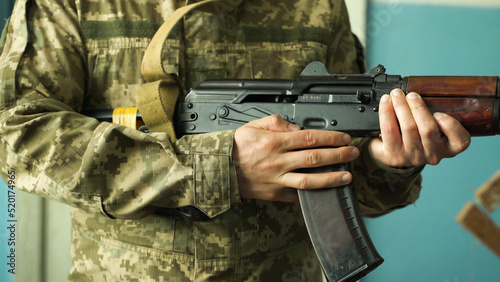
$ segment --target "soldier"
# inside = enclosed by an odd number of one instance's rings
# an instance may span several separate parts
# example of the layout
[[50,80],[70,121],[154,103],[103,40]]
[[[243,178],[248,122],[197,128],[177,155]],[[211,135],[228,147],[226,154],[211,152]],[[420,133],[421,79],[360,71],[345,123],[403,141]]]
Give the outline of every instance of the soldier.
[[[186,136],[171,142],[167,133],[145,133],[118,125],[98,121],[78,113],[84,110],[135,106],[135,93],[144,82],[141,73],[141,62],[145,49],[158,28],[185,1],[167,0],[18,0],[6,29],[0,56],[0,163],[2,178],[15,169],[20,189],[71,205],[73,266],[68,280],[88,281],[138,280],[143,281],[195,281],[213,279],[219,281],[272,281],[294,279],[318,282],[321,272],[305,228],[297,201],[296,189],[317,189],[338,186],[355,181],[362,211],[366,216],[376,216],[412,203],[418,198],[421,181],[420,172],[425,164],[437,164],[442,158],[454,156],[467,148],[471,137],[457,121],[444,114],[431,115],[416,92],[407,97],[398,89],[382,98],[380,111],[382,139],[356,139],[339,132],[303,130],[274,116],[252,122],[237,130]],[[308,62],[322,61],[331,73],[358,73],[364,70],[363,55],[351,32],[344,2],[340,0],[227,0],[220,2],[216,13],[196,11],[186,16],[164,43],[161,61],[166,72],[177,74],[185,90],[207,78],[296,78]],[[296,169],[341,163],[353,161],[353,173],[336,172],[314,175],[295,173]],[[191,206],[200,211],[203,220],[186,220],[176,209]]]

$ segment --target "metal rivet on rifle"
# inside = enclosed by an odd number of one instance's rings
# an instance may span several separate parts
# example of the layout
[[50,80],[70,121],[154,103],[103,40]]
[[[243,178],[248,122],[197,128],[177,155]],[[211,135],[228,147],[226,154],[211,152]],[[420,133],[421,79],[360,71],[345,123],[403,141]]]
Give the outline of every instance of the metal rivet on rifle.
[[365,111],[365,107],[362,106],[358,108],[359,112],[364,112]]
[[192,125],[190,125],[189,129],[193,131],[194,129],[195,131],[196,127],[193,123]]
[[219,116],[223,118],[228,116],[229,112],[229,111],[230,110],[225,107],[221,107],[219,110]]
[[216,115],[215,114],[211,114],[210,117],[211,120],[215,120],[216,119]]
[[331,123],[332,126],[336,126],[338,124],[337,120],[332,120]]
[[379,111],[379,107],[378,106],[374,106],[373,109],[374,112],[378,112]]
[[192,103],[188,103],[187,105],[187,109],[188,107],[189,109],[193,108],[193,104]]

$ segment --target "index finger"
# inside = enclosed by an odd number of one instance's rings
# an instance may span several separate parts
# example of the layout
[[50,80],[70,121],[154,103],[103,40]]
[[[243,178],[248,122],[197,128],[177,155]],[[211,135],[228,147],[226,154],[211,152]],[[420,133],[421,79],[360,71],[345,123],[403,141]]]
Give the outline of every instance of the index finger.
[[285,137],[282,146],[287,149],[292,150],[303,149],[307,148],[330,147],[338,147],[348,145],[351,140],[351,136],[346,133],[334,131],[316,130],[303,130],[299,131],[282,133],[281,134]]

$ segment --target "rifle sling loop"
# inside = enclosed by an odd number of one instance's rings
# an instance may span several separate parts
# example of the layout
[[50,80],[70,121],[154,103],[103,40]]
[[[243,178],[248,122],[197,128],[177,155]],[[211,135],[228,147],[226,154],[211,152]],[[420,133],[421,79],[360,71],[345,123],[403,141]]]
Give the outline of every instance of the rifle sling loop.
[[141,86],[136,93],[136,103],[140,113],[144,122],[151,132],[166,132],[173,143],[176,139],[173,123],[173,117],[176,103],[179,96],[179,86],[175,78],[171,75],[165,72],[162,62],[162,52],[164,43],[170,33],[177,23],[188,13],[196,9],[201,9],[210,12],[218,9],[215,5],[205,5],[218,2],[220,0],[206,0],[195,3],[177,9],[162,25],[151,40],[143,58],[141,70],[143,76],[147,83]]

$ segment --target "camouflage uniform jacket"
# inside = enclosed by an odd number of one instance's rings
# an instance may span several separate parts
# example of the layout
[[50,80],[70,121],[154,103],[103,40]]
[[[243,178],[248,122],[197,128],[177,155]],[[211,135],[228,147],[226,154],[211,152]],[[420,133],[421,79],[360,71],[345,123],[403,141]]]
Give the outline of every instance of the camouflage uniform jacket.
[[[143,281],[188,281],[212,279],[223,281],[261,280],[268,281],[295,279],[316,281],[319,269],[297,204],[240,200],[235,170],[231,156],[234,131],[229,131],[183,137],[172,144],[165,133],[147,134],[109,123],[102,123],[77,113],[85,109],[108,109],[135,105],[135,90],[143,83],[140,67],[144,51],[156,30],[175,9],[186,4],[172,0],[18,0],[3,36],[0,60],[0,165],[4,180],[8,170],[15,170],[20,189],[68,204],[72,207],[72,257],[75,262],[68,279],[82,281],[130,280]],[[194,12],[187,16],[166,43],[162,58],[165,69],[180,76],[186,89],[207,78],[296,78],[307,63],[321,60],[333,74],[359,72],[360,54],[356,50],[344,3],[340,0],[246,0],[242,3],[227,1],[217,14]],[[415,202],[420,189],[420,168],[401,170],[385,167],[374,160],[367,148],[368,140],[360,139],[353,142],[364,152],[353,168],[361,206],[365,215],[375,216]],[[173,207],[196,206],[211,219],[203,221],[191,222],[171,212]]]

